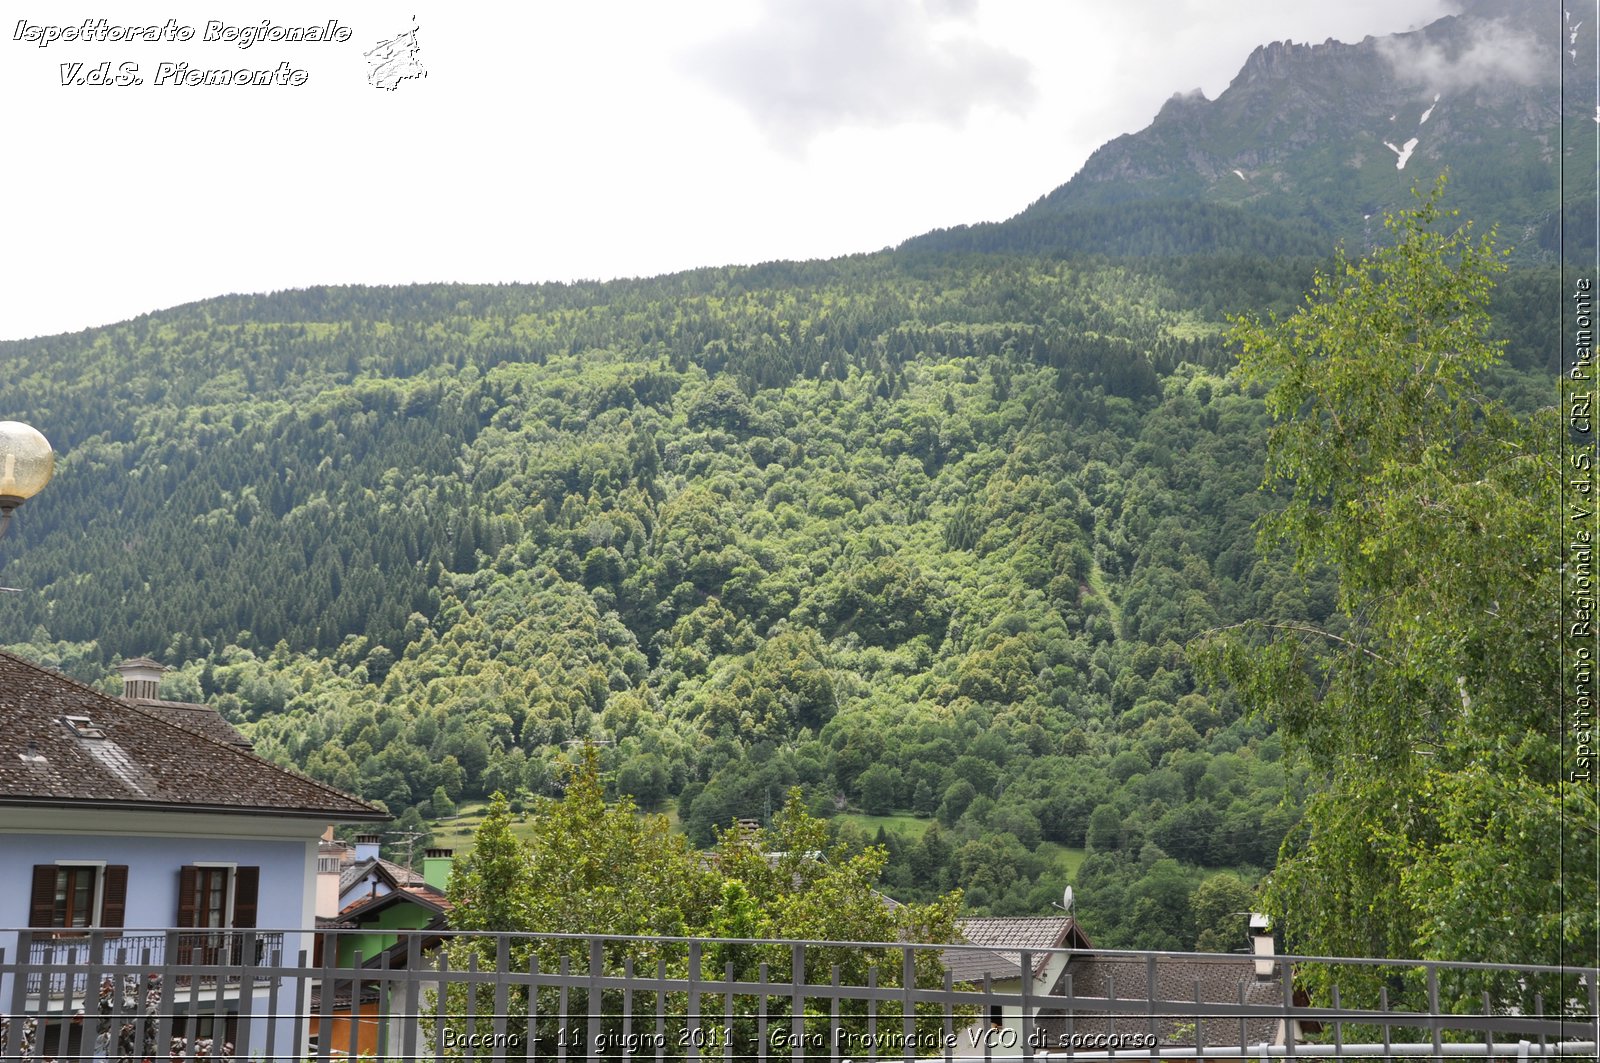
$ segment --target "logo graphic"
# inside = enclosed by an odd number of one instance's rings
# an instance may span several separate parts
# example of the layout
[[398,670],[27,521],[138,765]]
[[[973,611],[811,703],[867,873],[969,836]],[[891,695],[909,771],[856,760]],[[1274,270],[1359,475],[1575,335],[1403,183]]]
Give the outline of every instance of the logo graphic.
[[412,16],[413,25],[411,29],[392,38],[381,41],[372,49],[365,52],[368,63],[367,81],[376,88],[393,91],[405,80],[427,78],[427,71],[419,59],[418,28],[415,24],[416,17]]

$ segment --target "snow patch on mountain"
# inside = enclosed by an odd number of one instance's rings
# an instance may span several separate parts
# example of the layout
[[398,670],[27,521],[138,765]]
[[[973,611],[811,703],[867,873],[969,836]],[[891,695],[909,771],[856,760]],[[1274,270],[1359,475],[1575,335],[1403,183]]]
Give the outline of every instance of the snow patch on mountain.
[[1398,155],[1397,169],[1403,170],[1413,151],[1419,142],[1418,138],[1414,137],[1407,141],[1403,147],[1399,147],[1385,140],[1383,144]]

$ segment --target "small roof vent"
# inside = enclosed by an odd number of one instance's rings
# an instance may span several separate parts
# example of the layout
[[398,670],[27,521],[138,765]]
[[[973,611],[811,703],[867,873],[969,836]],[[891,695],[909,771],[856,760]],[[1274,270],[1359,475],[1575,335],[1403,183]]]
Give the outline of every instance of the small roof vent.
[[47,758],[40,754],[37,740],[29,740],[26,751],[19,754],[19,758],[25,763],[35,765],[41,765],[47,763]]
[[103,727],[93,722],[91,718],[84,716],[63,716],[62,721],[77,737],[92,739],[103,739],[107,737],[106,733]]

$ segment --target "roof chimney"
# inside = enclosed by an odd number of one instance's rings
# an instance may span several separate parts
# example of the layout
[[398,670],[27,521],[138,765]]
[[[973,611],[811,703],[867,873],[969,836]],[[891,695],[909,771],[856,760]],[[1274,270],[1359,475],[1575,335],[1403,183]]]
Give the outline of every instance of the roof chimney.
[[446,890],[453,866],[453,850],[448,848],[428,848],[423,863],[423,879],[426,884],[442,892]]
[[138,657],[124,661],[116,666],[123,680],[124,686],[123,699],[157,699],[161,676],[167,669],[158,662],[146,657]]
[[381,836],[377,834],[366,833],[357,835],[355,841],[355,861],[360,862],[378,858],[380,853]]
[[1270,928],[1269,917],[1260,913],[1251,913],[1249,919],[1249,927],[1252,950],[1255,957],[1255,973],[1258,978],[1270,978],[1275,974],[1276,968],[1274,940]]

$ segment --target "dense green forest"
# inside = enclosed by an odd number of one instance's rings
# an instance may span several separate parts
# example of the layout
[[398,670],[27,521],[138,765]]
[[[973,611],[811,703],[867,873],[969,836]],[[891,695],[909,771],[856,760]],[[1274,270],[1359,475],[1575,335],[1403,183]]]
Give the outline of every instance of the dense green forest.
[[[61,453],[55,482],[21,511],[4,549],[2,640],[26,654],[103,685],[110,661],[145,653],[172,665],[163,696],[215,702],[270,757],[389,807],[403,829],[421,829],[465,798],[554,794],[577,742],[599,742],[606,785],[647,810],[670,809],[693,845],[707,845],[735,817],[767,817],[795,786],[847,847],[887,846],[886,891],[916,901],[959,887],[974,912],[1045,913],[1070,879],[1089,935],[1102,946],[1235,947],[1232,919],[1300,816],[1308,784],[1268,725],[1227,695],[1198,690],[1187,649],[1203,633],[1248,619],[1341,626],[1333,578],[1255,550],[1267,420],[1261,389],[1242,384],[1223,336],[1228,312],[1291,310],[1322,260],[1200,253],[1179,239],[1170,257],[1133,259],[924,249],[601,284],[318,289],[212,300],[73,335],[2,344],[5,410],[42,428]],[[1496,297],[1496,329],[1510,344],[1492,386],[1517,409],[1548,402],[1554,271],[1507,276]],[[875,837],[847,812],[900,818]]]

